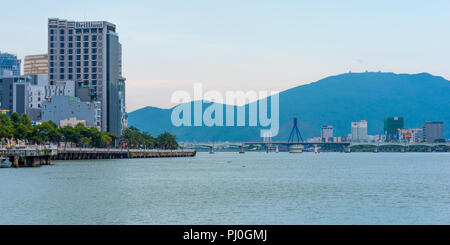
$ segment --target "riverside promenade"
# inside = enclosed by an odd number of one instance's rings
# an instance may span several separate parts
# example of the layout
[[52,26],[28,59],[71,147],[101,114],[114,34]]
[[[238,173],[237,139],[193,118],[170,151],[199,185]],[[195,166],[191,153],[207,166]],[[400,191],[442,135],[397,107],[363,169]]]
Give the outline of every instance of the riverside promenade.
[[112,148],[78,148],[54,147],[26,146],[27,147],[5,148],[0,148],[0,156],[5,157],[12,162],[12,167],[37,167],[50,164],[52,160],[76,160],[99,159],[115,159],[138,158],[187,157],[193,157],[197,154],[195,150],[167,150],[145,149],[130,149],[122,148],[118,149]]

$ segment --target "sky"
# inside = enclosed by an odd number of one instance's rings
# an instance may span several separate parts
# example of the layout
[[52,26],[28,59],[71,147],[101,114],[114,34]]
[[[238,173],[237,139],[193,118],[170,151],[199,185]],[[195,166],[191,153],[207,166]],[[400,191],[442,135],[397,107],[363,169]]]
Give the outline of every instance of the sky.
[[450,1],[379,1],[333,1],[319,0],[313,1],[215,0],[168,0],[146,1],[128,0],[64,1],[58,0],[2,1],[0,5],[0,51],[17,54],[22,60],[25,55],[47,53],[47,18],[57,18],[79,21],[105,20],[116,24],[123,50],[123,74],[126,78],[126,100],[128,112],[147,106],[166,108],[172,107],[171,94],[179,89],[192,93],[194,83],[202,83],[205,91],[214,90],[224,93],[228,91],[281,91],[330,76],[348,72],[381,71],[400,73],[417,73],[426,72],[450,79]]

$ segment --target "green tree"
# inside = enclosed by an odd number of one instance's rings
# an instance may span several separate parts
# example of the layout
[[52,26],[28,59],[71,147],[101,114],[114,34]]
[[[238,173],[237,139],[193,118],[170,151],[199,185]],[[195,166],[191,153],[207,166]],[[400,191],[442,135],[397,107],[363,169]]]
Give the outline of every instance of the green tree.
[[156,144],[158,148],[167,149],[176,149],[178,148],[178,144],[175,136],[167,132],[164,133],[159,135],[156,139]]

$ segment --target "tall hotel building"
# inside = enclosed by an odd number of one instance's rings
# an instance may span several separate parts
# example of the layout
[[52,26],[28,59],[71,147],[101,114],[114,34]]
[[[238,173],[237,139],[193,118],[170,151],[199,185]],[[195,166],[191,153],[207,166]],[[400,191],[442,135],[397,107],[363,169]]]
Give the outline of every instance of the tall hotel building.
[[50,85],[54,85],[58,81],[62,81],[71,80],[76,81],[76,90],[84,93],[76,96],[84,99],[88,98],[92,102],[96,102],[101,103],[101,121],[99,126],[103,132],[110,132],[116,135],[120,136],[126,124],[125,101],[125,78],[122,77],[121,66],[121,47],[115,25],[105,21],[88,21],[84,22],[70,21],[54,18],[48,19],[48,51],[49,81]]

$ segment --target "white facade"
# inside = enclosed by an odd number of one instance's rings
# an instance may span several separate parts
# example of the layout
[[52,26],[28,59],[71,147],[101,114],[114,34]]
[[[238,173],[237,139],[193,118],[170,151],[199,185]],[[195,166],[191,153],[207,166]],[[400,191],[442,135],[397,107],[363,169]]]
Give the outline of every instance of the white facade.
[[322,140],[326,140],[332,138],[333,138],[333,126],[329,125],[327,126],[322,126],[321,129],[321,136]]
[[45,88],[45,93],[46,99],[48,99],[53,96],[70,96],[74,97],[75,95],[75,81],[56,81],[54,85],[47,85]]
[[367,125],[367,121],[363,120],[359,122],[352,122],[351,125],[351,137],[352,141],[357,142],[367,142],[368,140]]
[[75,127],[76,125],[80,123],[84,125],[85,127],[86,125],[86,120],[77,120],[77,118],[75,117],[71,117],[71,118],[60,120],[59,124],[61,128],[62,127],[69,126]]

